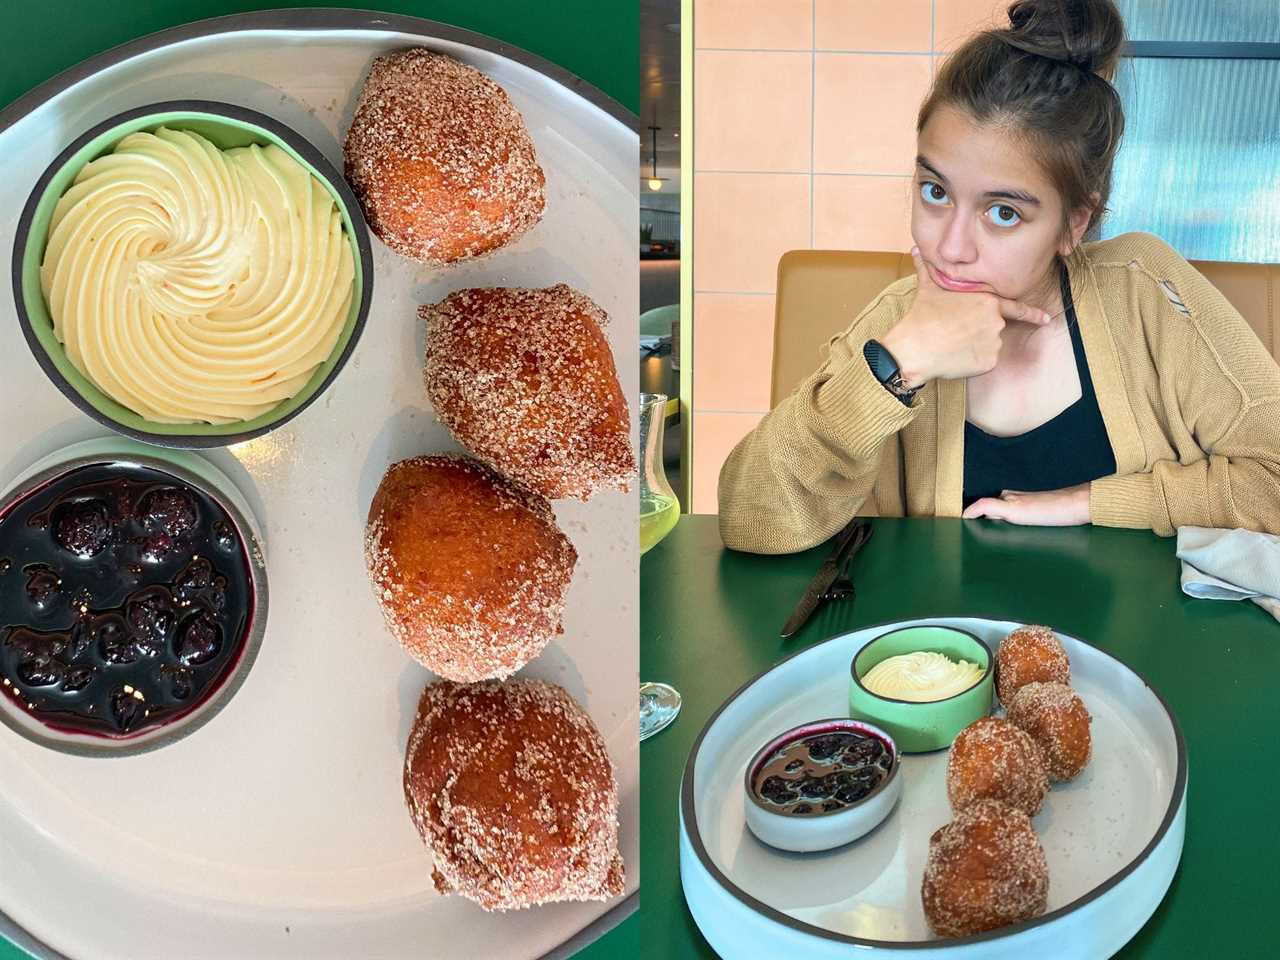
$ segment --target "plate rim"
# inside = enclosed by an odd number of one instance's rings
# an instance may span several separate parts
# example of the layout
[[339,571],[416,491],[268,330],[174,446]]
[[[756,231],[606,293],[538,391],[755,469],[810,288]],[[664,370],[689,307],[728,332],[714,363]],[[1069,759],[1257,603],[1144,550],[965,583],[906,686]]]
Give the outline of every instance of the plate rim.
[[[63,92],[105,70],[140,55],[189,40],[245,31],[322,31],[345,30],[375,33],[400,33],[453,42],[483,50],[519,64],[553,80],[637,136],[640,132],[639,116],[583,78],[545,58],[491,36],[435,20],[409,15],[343,7],[262,9],[197,20],[156,31],[112,47],[72,65],[22,94],[0,111],[0,137],[16,123]],[[639,909],[639,888],[546,953],[541,960],[563,960],[600,938]],[[38,960],[74,960],[33,937],[0,908],[0,936]]]
[[1153,837],[1135,857],[1120,870],[1072,902],[1034,918],[983,933],[960,938],[902,941],[877,940],[840,933],[796,919],[745,892],[724,874],[707,853],[698,825],[693,794],[694,766],[705,736],[724,711],[758,681],[795,658],[859,632],[897,625],[923,622],[978,619],[1001,623],[1026,624],[1022,621],[975,613],[964,615],[941,614],[863,625],[842,632],[794,652],[760,672],[737,688],[710,716],[691,746],[681,780],[680,797],[681,828],[701,866],[719,887],[749,909],[796,932],[834,943],[889,950],[934,950],[984,943],[1005,938],[1059,919],[1077,911],[1100,897],[1138,869],[1164,840],[1184,802],[1187,780],[1187,756],[1185,739],[1176,716],[1163,696],[1140,672],[1104,649],[1072,634],[1065,635],[1118,663],[1139,679],[1155,697],[1171,723],[1177,752],[1177,768],[1170,802]]

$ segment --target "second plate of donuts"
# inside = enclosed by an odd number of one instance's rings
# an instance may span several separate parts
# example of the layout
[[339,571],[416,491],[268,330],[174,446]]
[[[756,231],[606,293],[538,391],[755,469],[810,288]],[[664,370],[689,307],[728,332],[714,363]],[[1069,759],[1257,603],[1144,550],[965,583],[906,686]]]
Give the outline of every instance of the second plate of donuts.
[[[1108,957],[1118,950],[1148,918],[1166,893],[1181,856],[1186,816],[1187,754],[1177,720],[1161,697],[1139,675],[1096,645],[1045,625],[958,616],[870,626],[817,644],[783,661],[742,687],[711,717],[692,748],[681,789],[681,878],[689,909],[707,941],[723,956],[761,954],[818,957],[924,955],[951,958]],[[808,855],[781,851],[756,838],[745,823],[742,775],[762,743],[814,718],[848,716],[848,666],[863,647],[890,631],[925,625],[966,631],[995,652],[995,682],[1010,702],[994,701],[990,715],[971,722],[946,749],[901,756],[901,799],[880,825],[852,843]]]

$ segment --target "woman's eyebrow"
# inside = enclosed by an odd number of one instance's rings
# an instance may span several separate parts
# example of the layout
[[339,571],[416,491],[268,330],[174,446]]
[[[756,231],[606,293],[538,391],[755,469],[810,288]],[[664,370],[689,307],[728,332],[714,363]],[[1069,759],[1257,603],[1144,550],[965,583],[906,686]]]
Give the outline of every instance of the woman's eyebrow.
[[[995,190],[985,192],[982,196],[988,199],[1011,199],[1038,207],[1041,206],[1039,199],[1028,193],[1010,188],[999,188]],[[927,170],[945,184],[948,179],[938,170],[922,155],[918,155],[916,159],[917,165]]]

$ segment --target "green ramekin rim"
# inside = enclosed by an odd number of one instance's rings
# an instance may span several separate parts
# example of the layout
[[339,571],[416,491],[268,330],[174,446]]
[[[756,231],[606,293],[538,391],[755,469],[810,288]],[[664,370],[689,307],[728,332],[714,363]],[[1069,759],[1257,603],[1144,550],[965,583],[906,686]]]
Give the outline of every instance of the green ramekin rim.
[[[297,416],[326,390],[350,358],[366,324],[373,289],[373,264],[369,232],[359,204],[349,186],[315,146],[286,125],[262,113],[233,104],[200,100],[174,100],[134,108],[98,123],[73,140],[46,169],[31,192],[18,223],[12,258],[12,284],[19,323],[33,356],[54,385],[81,411],[115,432],[146,443],[177,448],[213,448],[242,442],[266,434]],[[49,219],[57,202],[86,163],[111,150],[126,134],[163,126],[196,131],[224,150],[253,143],[278,145],[325,184],[338,207],[354,256],[354,295],[342,332],[329,357],[318,367],[301,391],[252,420],[220,424],[162,424],[152,422],[107,396],[73,366],[55,335],[40,285],[39,271],[47,240]]]
[[[902,754],[921,754],[948,748],[960,730],[991,711],[995,658],[990,645],[969,630],[944,624],[916,624],[896,628],[871,639],[856,652],[850,662],[850,711],[855,717],[883,727],[893,736]],[[949,697],[934,701],[908,701],[875,694],[862,685],[858,667],[863,655],[886,638],[905,631],[940,630],[956,634],[970,641],[985,660],[983,672],[975,684]],[[910,723],[897,719],[904,714],[913,715]],[[871,709],[860,706],[858,702],[872,705]],[[929,649],[927,643],[919,649]]]

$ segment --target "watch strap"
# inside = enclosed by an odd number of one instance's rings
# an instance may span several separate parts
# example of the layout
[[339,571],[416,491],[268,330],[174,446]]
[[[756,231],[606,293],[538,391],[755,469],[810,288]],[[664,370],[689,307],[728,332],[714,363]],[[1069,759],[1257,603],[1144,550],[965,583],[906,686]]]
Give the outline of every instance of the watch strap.
[[909,388],[902,379],[900,368],[890,352],[878,341],[873,339],[867,341],[863,349],[864,358],[876,379],[891,393],[906,405],[910,405],[918,388]]

